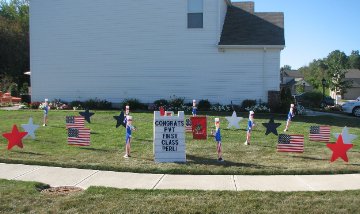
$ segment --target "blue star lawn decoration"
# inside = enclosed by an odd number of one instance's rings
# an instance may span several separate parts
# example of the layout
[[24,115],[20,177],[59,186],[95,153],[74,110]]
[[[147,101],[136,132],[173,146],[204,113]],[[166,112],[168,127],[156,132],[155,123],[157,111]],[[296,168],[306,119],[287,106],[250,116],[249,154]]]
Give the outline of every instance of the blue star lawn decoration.
[[28,123],[29,124],[23,124],[21,125],[22,127],[25,131],[26,133],[27,131],[27,135],[24,137],[31,136],[32,138],[33,139],[37,138],[35,136],[35,131],[38,129],[39,125],[37,125],[33,124],[33,120],[32,117],[30,117]]
[[126,125],[124,121],[125,117],[124,118],[124,113],[122,110],[119,116],[113,116],[116,121],[117,121],[116,128],[117,128],[122,125],[122,126],[126,127]]
[[79,112],[80,115],[83,116],[88,123],[91,123],[91,119],[90,121],[91,115],[92,117],[95,113],[90,112],[89,109],[86,109],[85,112]]
[[265,135],[270,135],[268,134],[272,133],[276,135],[278,135],[277,128],[282,124],[280,123],[276,123],[274,122],[274,118],[271,118],[269,122],[270,123],[262,123],[264,127],[266,127],[267,130],[266,131]]

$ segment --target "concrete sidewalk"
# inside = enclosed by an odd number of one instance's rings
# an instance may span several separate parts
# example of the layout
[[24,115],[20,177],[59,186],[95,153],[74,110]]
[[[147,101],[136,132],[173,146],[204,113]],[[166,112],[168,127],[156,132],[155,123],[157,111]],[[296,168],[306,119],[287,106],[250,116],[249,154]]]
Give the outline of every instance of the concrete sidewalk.
[[181,175],[159,174],[145,174],[91,170],[40,166],[36,166],[16,164],[8,164],[0,163],[0,179],[16,180],[23,181],[35,181],[45,183],[53,187],[62,186],[77,186],[85,189],[91,186],[97,186],[132,189],[170,189],[193,190],[219,190],[242,191],[246,190],[263,191],[332,191],[355,190],[360,190],[360,174],[334,175],[291,175],[259,176],[237,175]]

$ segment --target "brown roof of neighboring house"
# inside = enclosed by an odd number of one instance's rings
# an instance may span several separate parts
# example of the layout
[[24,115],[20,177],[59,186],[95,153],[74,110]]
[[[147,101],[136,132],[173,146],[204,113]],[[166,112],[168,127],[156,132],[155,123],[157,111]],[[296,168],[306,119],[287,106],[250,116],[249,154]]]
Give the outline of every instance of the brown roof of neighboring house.
[[284,73],[284,77],[288,77],[299,78],[304,78],[304,75],[300,72],[297,70],[293,70],[289,71],[285,71]]
[[[262,13],[250,12],[253,10],[253,6],[251,6],[251,2],[246,3],[241,6],[241,2],[239,3],[235,2],[231,4],[234,6],[228,6],[224,24],[219,45],[278,45],[285,46],[284,27],[284,14],[280,12],[276,12]],[[237,6],[243,7],[243,9],[238,7]]]
[[347,74],[346,72],[345,78],[349,79],[358,78],[360,79],[360,70],[358,69],[347,69]]
[[360,79],[355,79],[357,80],[353,80],[353,84],[352,87],[356,87],[360,88]]

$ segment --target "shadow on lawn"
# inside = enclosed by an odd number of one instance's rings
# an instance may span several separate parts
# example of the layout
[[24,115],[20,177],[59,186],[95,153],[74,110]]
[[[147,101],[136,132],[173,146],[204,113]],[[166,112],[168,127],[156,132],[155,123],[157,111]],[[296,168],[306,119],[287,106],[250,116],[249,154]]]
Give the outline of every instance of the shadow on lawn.
[[265,168],[267,167],[265,166],[255,164],[247,163],[240,163],[225,160],[224,162],[218,162],[217,159],[212,159],[201,157],[196,156],[192,155],[187,155],[187,160],[192,162],[187,162],[189,163],[198,164],[213,165],[217,166],[222,165],[225,167],[244,167],[260,169]]
[[290,155],[287,157],[293,158],[297,158],[307,160],[323,161],[327,161],[329,159],[319,158],[308,156],[294,156]]
[[[333,116],[326,115],[322,116],[314,116],[316,117],[309,116],[305,116],[297,115],[293,118],[292,122],[312,123],[322,125],[326,125],[344,127],[344,126],[358,128],[360,122],[360,118],[352,117],[344,118]],[[258,119],[263,119],[267,120],[271,118],[272,117],[274,117],[275,121],[276,122],[285,123],[287,118],[287,115],[275,114],[257,114],[255,118],[255,123],[257,118]]]
[[98,148],[86,147],[79,147],[79,149],[84,150],[94,151],[101,152],[112,152],[115,150],[103,149]]
[[21,154],[25,154],[39,156],[43,156],[44,154],[32,152],[17,151],[12,151],[12,152]]

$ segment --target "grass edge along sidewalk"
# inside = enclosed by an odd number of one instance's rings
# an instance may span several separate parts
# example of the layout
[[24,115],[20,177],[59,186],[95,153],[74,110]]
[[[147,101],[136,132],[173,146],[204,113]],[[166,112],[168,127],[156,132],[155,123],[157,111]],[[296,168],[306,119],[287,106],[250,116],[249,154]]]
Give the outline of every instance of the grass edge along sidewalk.
[[356,213],[359,211],[360,197],[360,190],[329,192],[331,191],[317,192],[270,192],[248,191],[241,192],[219,191],[197,191],[175,190],[132,190],[97,187],[91,187],[84,191],[71,194],[58,196],[54,195],[48,195],[38,192],[44,188],[44,184],[33,182],[25,182],[2,180],[0,178],[0,189],[3,194],[0,198],[0,212],[9,213],[23,213],[27,212],[44,213],[48,212],[61,213],[171,213],[252,213],[255,211],[264,213]]
[[[132,145],[133,157],[128,160],[123,159],[125,130],[115,128],[115,122],[112,117],[118,114],[118,111],[96,111],[91,124],[86,125],[92,131],[91,147],[75,147],[66,145],[65,115],[77,115],[78,111],[52,111],[49,117],[49,127],[40,127],[36,134],[37,140],[24,139],[24,149],[15,148],[10,151],[6,150],[6,138],[0,138],[0,162],[20,164],[38,165],[88,169],[131,172],[165,174],[209,174],[232,175],[279,175],[308,174],[339,174],[360,173],[360,138],[354,139],[354,148],[347,153],[351,162],[347,163],[340,160],[330,164],[331,152],[324,143],[313,143],[307,141],[309,127],[313,125],[332,125],[332,133],[341,133],[343,126],[348,126],[350,133],[360,136],[359,120],[355,118],[343,119],[329,116],[309,117],[296,116],[289,132],[299,132],[305,135],[305,154],[282,154],[276,152],[277,137],[273,135],[265,136],[265,129],[260,123],[267,123],[271,115],[265,114],[256,115],[255,120],[257,124],[252,136],[253,142],[250,146],[243,145],[246,133],[244,129],[248,120],[241,120],[239,130],[226,129],[227,124],[224,115],[220,116],[223,139],[223,146],[225,162],[220,164],[216,159],[216,145],[212,137],[205,141],[194,141],[188,133],[186,137],[187,147],[187,163],[183,164],[170,163],[166,164],[159,164],[154,162],[152,151],[153,113],[132,113],[134,117],[134,124],[138,129],[133,135],[133,141]],[[27,123],[29,117],[32,116],[36,125],[42,120],[42,111],[0,111],[1,118],[0,133],[9,132],[13,124],[22,124]],[[282,130],[285,124],[284,115],[274,115],[276,122],[282,123],[278,131]],[[213,127],[214,116],[209,116],[208,127]],[[245,117],[247,115],[239,114],[239,116]]]

